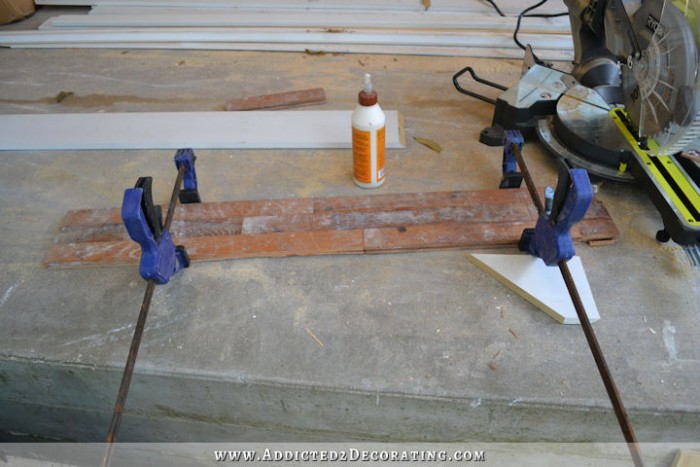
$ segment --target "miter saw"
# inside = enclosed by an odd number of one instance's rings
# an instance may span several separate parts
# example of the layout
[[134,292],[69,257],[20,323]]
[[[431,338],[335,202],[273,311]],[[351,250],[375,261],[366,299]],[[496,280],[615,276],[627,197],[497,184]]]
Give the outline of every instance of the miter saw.
[[574,46],[573,72],[566,73],[540,61],[528,46],[526,53],[521,78],[515,86],[507,88],[480,79],[469,69],[460,70],[453,80],[459,91],[465,92],[456,79],[467,70],[476,80],[505,90],[494,102],[495,110],[492,126],[482,131],[480,141],[490,145],[501,145],[503,129],[533,131],[548,149],[574,166],[585,168],[592,174],[619,181],[637,181],[648,193],[662,217],[664,227],[656,234],[659,241],[673,241],[697,250],[700,239],[700,115],[700,54],[700,0],[647,0],[635,5],[618,0],[563,0],[569,10]]

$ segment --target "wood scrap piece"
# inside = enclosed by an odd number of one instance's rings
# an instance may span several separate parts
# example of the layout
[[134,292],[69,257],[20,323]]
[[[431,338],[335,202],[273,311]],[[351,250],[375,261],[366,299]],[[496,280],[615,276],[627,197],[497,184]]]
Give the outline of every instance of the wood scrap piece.
[[74,95],[74,92],[70,91],[60,91],[54,98],[55,103],[60,103],[67,98]]
[[442,147],[436,142],[430,139],[418,136],[414,136],[414,140],[420,144],[421,144],[438,153],[442,153]]
[[305,330],[310,337],[321,347],[324,347],[324,345],[322,341],[316,336],[310,328],[306,327]]
[[243,111],[267,109],[280,109],[296,107],[306,105],[321,104],[326,102],[326,96],[323,88],[308,89],[248,97],[233,100],[226,103],[225,109],[228,111]]

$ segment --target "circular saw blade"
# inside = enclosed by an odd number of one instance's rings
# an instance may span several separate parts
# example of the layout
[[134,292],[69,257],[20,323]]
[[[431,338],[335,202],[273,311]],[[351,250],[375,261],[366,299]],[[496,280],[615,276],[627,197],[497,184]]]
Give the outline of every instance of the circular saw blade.
[[630,59],[628,65],[623,65],[622,76],[623,103],[632,122],[637,128],[639,137],[652,139],[656,144],[650,146],[649,153],[674,153],[688,148],[700,135],[700,83],[698,53],[698,0],[688,0],[679,6],[668,0],[663,3],[647,0],[634,15],[633,28],[642,51],[641,58]]

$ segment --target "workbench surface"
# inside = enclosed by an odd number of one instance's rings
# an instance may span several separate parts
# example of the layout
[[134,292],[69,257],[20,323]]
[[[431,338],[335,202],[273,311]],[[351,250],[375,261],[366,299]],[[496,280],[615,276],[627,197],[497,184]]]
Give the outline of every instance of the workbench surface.
[[[437,251],[403,254],[252,259],[194,264],[170,283],[156,289],[120,436],[124,441],[306,439],[558,441],[623,441],[580,326],[561,326],[468,261],[466,251]],[[469,63],[485,78],[508,85],[519,78],[519,61],[417,56],[138,50],[4,50],[0,50],[0,114],[222,110],[228,99],[323,86],[328,103],[307,109],[353,109],[362,74],[370,72],[383,108],[400,111],[405,119],[406,149],[387,151],[387,182],[379,189],[364,192],[353,184],[351,150],[197,150],[197,166],[201,196],[206,202],[497,188],[500,179],[501,149],[478,144],[479,129],[491,123],[493,106],[457,93],[450,82],[453,74]],[[135,267],[48,271],[41,264],[63,215],[70,209],[119,207],[123,193],[140,176],[154,176],[154,200],[166,203],[175,176],[171,150],[0,152],[0,430],[87,441],[100,440],[106,430],[145,286]],[[598,191],[621,232],[616,245],[578,246],[602,319],[593,325],[641,441],[698,441],[700,422],[700,280],[679,246],[654,241],[661,220],[645,194],[636,186],[602,182]],[[553,160],[536,141],[525,144],[524,154],[538,185],[554,184],[556,175]],[[416,136],[432,139],[443,147],[440,154],[414,141]],[[58,93],[73,93],[56,103]]]

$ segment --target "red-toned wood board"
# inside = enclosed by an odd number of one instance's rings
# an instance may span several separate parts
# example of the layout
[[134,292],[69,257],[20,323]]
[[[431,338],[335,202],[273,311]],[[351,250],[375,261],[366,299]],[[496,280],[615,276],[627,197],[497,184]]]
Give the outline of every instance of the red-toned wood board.
[[322,104],[326,102],[325,92],[323,88],[308,89],[256,96],[240,98],[227,102],[225,108],[228,111],[244,111],[266,109],[283,109],[307,105]]
[[[537,216],[527,191],[520,189],[509,189],[354,196],[340,197],[219,202],[183,205],[177,206],[171,231],[176,243],[185,246],[192,261],[208,261],[240,258],[380,253],[480,247],[511,247],[516,246],[523,229],[534,226]],[[43,263],[50,268],[127,265],[137,263],[140,257],[140,247],[130,240],[121,220],[119,208],[69,211],[64,217]],[[619,232],[601,201],[594,201],[585,218],[571,230],[575,241],[607,243],[617,238]]]

